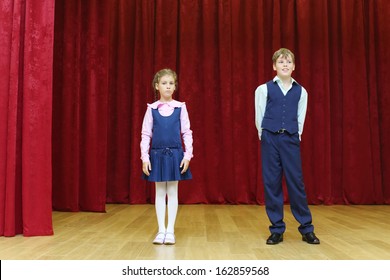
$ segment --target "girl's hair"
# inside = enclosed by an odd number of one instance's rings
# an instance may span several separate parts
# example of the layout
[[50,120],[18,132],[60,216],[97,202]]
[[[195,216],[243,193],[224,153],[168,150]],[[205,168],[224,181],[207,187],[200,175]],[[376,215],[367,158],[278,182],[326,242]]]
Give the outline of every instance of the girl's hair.
[[177,91],[178,85],[177,76],[176,72],[170,69],[166,68],[160,70],[156,73],[152,82],[152,87],[155,94],[155,98],[157,101],[158,97],[158,91],[156,88],[156,84],[158,84],[160,80],[163,76],[172,76],[175,82],[175,87]]
[[280,49],[276,51],[273,55],[272,59],[273,63],[276,63],[277,59],[281,56],[284,58],[291,57],[293,63],[295,63],[295,57],[293,53],[293,52],[288,49],[284,48],[280,48]]

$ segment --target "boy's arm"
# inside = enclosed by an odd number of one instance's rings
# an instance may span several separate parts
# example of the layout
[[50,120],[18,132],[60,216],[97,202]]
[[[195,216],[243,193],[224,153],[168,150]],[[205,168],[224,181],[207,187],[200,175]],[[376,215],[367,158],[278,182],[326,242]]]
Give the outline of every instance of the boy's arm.
[[299,137],[301,140],[301,136],[303,132],[305,118],[307,110],[308,96],[306,89],[302,87],[302,90],[300,99],[298,103],[297,117],[298,123],[298,129]]
[[267,88],[265,84],[263,84],[256,89],[255,94],[255,124],[258,131],[258,136],[261,141],[262,128],[261,126],[265,111],[267,98]]

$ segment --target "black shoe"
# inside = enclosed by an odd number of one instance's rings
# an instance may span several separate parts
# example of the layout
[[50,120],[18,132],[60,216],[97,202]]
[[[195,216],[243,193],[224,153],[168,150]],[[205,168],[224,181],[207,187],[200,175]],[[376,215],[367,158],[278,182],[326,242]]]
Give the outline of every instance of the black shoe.
[[302,240],[310,244],[320,244],[320,240],[318,239],[314,233],[315,232],[309,232],[303,235],[302,236]]
[[275,245],[283,241],[283,234],[277,233],[272,233],[269,237],[266,242],[267,245]]

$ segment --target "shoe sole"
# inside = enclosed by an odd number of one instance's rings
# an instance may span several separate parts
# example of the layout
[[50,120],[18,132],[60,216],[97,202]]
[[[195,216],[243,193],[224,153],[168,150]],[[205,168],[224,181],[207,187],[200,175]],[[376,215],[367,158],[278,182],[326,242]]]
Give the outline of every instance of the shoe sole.
[[281,239],[277,242],[268,242],[267,240],[266,244],[269,245],[276,245],[282,242],[283,242],[283,238]]
[[[165,245],[174,245],[176,243],[175,240],[175,235],[172,233],[167,233],[166,236],[168,235],[169,237],[165,239],[164,242]],[[170,237],[174,237],[172,238],[168,238]]]
[[[163,233],[158,233],[152,243],[156,245],[163,245],[165,241],[165,234]],[[161,236],[161,238],[156,238],[160,236]]]
[[317,245],[320,244],[320,241],[316,242],[309,242],[307,239],[303,237],[302,240],[303,241],[309,244]]

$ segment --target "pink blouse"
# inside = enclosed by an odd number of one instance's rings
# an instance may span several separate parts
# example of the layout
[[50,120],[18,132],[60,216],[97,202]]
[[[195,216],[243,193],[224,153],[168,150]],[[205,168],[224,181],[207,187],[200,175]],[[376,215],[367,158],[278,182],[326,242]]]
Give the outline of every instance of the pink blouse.
[[152,109],[158,109],[159,113],[164,116],[168,116],[172,114],[174,110],[174,108],[181,107],[181,114],[180,118],[181,124],[181,134],[183,139],[185,151],[184,152],[184,159],[190,160],[193,156],[193,145],[192,131],[190,128],[190,123],[187,109],[185,103],[174,100],[166,103],[159,101],[157,101],[151,104],[147,104],[147,109],[143,121],[141,133],[141,141],[140,145],[141,151],[141,159],[144,163],[149,161],[149,153],[150,145],[153,134],[153,122]]

